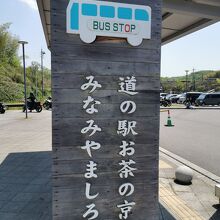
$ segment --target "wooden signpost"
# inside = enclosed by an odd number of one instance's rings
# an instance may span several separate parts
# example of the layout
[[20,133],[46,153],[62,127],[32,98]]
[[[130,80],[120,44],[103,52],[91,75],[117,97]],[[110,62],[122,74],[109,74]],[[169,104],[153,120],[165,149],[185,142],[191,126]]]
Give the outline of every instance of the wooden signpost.
[[[67,30],[68,16],[67,10],[70,0],[51,0],[51,18],[52,26],[51,30],[52,42],[51,48],[52,56],[52,81],[54,105],[53,110],[53,220],[76,220],[85,219],[114,220],[119,219],[142,220],[159,220],[158,207],[158,180],[159,136],[159,106],[160,72],[161,26],[161,0],[152,0],[120,1],[127,4],[118,6],[119,1],[114,1],[116,5],[103,0],[103,6],[108,7],[103,16],[113,16],[122,17],[124,19],[114,21],[114,17],[110,18],[109,24],[116,22],[122,25],[136,25],[138,31],[133,33],[136,38],[142,24],[132,20],[133,19],[143,19],[147,17],[139,14],[145,5],[152,10],[149,15],[151,30],[150,39],[145,39],[144,33],[138,42],[129,36],[123,35],[128,40],[108,40],[102,41],[98,39],[89,44],[81,41],[80,33],[74,34]],[[100,8],[101,2],[96,8],[91,1],[78,1],[72,3],[78,4],[78,13],[82,12],[82,15],[92,17],[88,22],[88,34],[93,30],[91,25],[96,24],[91,22],[103,21],[93,16],[101,16],[102,12]],[[127,24],[128,13],[132,13],[132,18]],[[72,16],[76,13],[77,7],[71,10]],[[96,37],[108,35],[96,32]],[[135,47],[129,44],[140,44]],[[76,25],[73,20],[72,27]],[[110,37],[118,36],[109,34]],[[140,9],[136,6],[140,4]]]

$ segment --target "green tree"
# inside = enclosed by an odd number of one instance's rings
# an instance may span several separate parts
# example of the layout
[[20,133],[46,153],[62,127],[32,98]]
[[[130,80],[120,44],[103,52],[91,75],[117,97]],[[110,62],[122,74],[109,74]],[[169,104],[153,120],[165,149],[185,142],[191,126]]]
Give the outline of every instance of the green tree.
[[[19,46],[18,42],[18,38],[9,32],[10,22],[5,24],[0,25],[0,102],[23,102],[24,96],[24,89],[23,68],[21,65],[20,59],[18,55],[18,50]],[[42,100],[46,97],[42,97],[41,91],[42,79],[42,74],[39,63],[33,61],[30,66],[26,68],[27,84],[27,95],[31,92],[35,93],[37,98]],[[50,70],[44,67],[44,76],[45,96],[49,96],[51,93],[51,75]]]
[[34,61],[30,64],[32,65],[28,67],[27,70],[26,70],[29,82],[28,82],[31,86],[31,91],[36,94],[35,95],[37,98],[40,88],[40,77],[41,79],[40,64],[38,62]]
[[18,54],[17,54],[19,46],[17,37],[13,36],[9,31],[10,23],[8,23],[0,25],[0,65],[7,64],[8,64],[15,67],[19,67],[20,65]]

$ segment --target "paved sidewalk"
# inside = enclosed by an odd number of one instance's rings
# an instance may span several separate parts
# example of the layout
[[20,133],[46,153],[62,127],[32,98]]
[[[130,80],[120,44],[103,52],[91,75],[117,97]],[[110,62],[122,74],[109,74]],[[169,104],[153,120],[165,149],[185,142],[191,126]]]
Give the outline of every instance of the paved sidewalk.
[[20,111],[6,111],[5,115],[0,115],[0,220],[51,220],[52,204],[51,168],[52,163],[51,160],[51,112],[45,111],[41,113],[30,113],[28,119],[24,119],[25,115]]
[[[51,167],[52,163],[51,154],[51,112],[45,111],[39,114],[34,113],[30,114],[30,118],[27,120],[24,119],[24,114],[18,111],[9,111],[4,115],[0,115],[0,211],[0,220],[52,220],[52,197],[51,174]],[[181,164],[165,154],[161,153],[160,158],[160,185],[159,189],[160,199],[160,220],[173,220],[178,219],[189,220],[193,219],[198,220],[220,220],[220,207],[218,204],[218,200],[214,195],[214,188],[215,182],[200,174],[195,172],[195,176],[192,184],[188,186],[177,185],[174,181],[174,174],[176,167]]]
[[[191,106],[190,109],[193,110],[220,110],[220,108],[217,104],[216,106]],[[170,106],[165,107],[161,106],[161,108],[160,106],[161,110],[166,110],[181,109],[185,109],[187,110],[186,106],[183,104],[173,104]]]
[[175,169],[182,164],[174,159],[171,158],[163,153],[160,153],[160,185],[159,189],[160,201],[169,212],[168,217],[166,211],[164,215],[164,208],[161,209],[162,215],[162,219],[166,220],[175,219],[192,220],[190,219],[201,220],[220,220],[220,207],[218,198],[214,196],[214,189],[216,182],[211,180],[205,176],[195,171],[194,172],[194,177],[191,185],[182,185],[175,183]]

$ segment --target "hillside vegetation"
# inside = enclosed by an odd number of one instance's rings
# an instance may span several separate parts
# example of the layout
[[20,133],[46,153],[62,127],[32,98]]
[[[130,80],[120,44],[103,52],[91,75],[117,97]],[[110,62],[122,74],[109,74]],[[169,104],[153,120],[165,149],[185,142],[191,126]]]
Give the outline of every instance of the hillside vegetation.
[[[186,79],[186,76],[174,77],[161,77],[161,85],[162,89],[164,92],[168,92],[172,91],[174,93],[181,93],[187,91],[195,91],[204,92],[212,90],[219,91],[220,93],[220,71],[207,70],[205,71],[200,71],[193,73],[189,74],[187,80]],[[187,81],[187,89],[186,86],[186,82]]]
[[[9,32],[10,24],[2,24],[0,27],[0,102],[23,102],[24,98],[24,90],[23,69],[21,59],[18,55],[18,47],[19,49],[18,39]],[[220,91],[220,71],[205,70],[207,71],[201,71],[189,74],[187,80],[187,89],[186,86],[186,76],[174,77],[161,77],[161,91],[166,92],[181,93],[187,91],[198,91],[205,92],[213,89],[216,91]],[[42,100],[47,96],[51,95],[51,74],[50,70],[44,67],[44,94],[42,97],[41,87],[42,89],[42,72],[39,63],[33,61],[31,66],[27,67],[26,71],[27,75],[27,96],[30,92],[34,93],[38,100]]]
[[[21,60],[18,55],[19,44],[18,43],[18,39],[9,32],[9,28],[10,24],[4,24],[0,26],[0,102],[22,102],[24,99],[24,88],[23,69],[22,65]],[[42,82],[42,74],[39,63],[35,62],[32,62],[31,66],[27,67],[26,71],[27,79],[27,96],[31,92],[35,93],[38,99],[44,99],[41,92]],[[44,96],[47,96],[51,94],[51,75],[50,70],[44,67],[44,83],[45,91]]]

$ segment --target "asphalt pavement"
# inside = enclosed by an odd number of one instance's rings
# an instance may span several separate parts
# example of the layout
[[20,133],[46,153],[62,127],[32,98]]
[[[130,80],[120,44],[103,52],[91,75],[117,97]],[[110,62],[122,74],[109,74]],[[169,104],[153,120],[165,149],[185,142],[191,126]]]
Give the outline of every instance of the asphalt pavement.
[[184,109],[177,110],[170,110],[172,122],[176,126],[172,127],[165,127],[164,124],[166,124],[167,118],[167,112],[161,112],[160,125],[160,146],[168,150],[213,173],[220,176],[220,110],[216,109],[214,110]]
[[[51,140],[51,111],[44,111],[41,113],[30,113],[28,119],[24,119],[25,114],[20,111],[7,111],[5,115],[0,115],[0,209],[0,220],[52,220],[52,186],[51,169],[52,163]],[[174,181],[176,167],[182,165],[179,159],[177,161],[171,154],[171,158],[166,152],[164,153],[160,152],[160,156],[159,165],[160,169],[159,176],[160,220],[187,220],[191,219],[202,220],[220,220],[220,207],[218,204],[218,198],[214,196],[214,190],[215,182],[200,173],[194,171],[194,177],[191,185],[180,185]],[[172,129],[178,129],[182,126],[177,125],[177,120],[175,119],[176,126],[167,131],[172,132]],[[163,112],[162,122],[167,114]]]
[[29,118],[25,120],[25,114],[20,111],[6,111],[6,113],[0,116],[0,220],[52,220],[52,195],[51,172],[52,159],[51,154],[51,112],[47,111],[43,111],[42,113],[35,113],[35,112],[28,114]]
[[40,113],[36,113],[34,110],[32,113],[28,113],[28,119],[25,119],[25,113],[19,110],[13,111],[9,110],[4,114],[0,114],[0,164],[6,158],[9,153],[20,152],[46,151],[50,151],[52,147],[51,146],[52,141],[51,126],[51,111],[43,111]]

